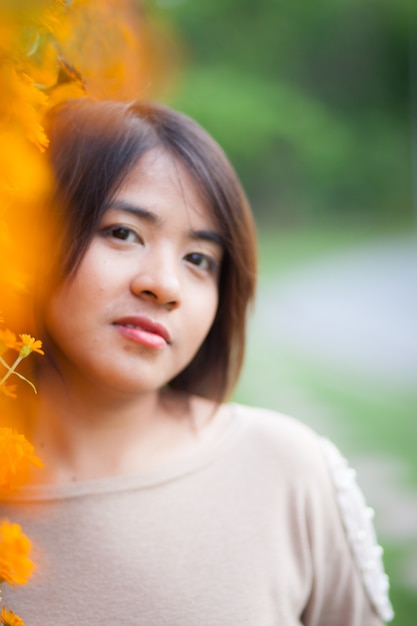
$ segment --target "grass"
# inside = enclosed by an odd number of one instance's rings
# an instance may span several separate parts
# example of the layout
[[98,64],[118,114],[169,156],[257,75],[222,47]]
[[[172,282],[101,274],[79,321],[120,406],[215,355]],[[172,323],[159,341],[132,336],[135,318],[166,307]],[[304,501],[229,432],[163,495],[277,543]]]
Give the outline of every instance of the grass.
[[[380,455],[400,460],[407,470],[403,478],[405,488],[415,491],[417,500],[417,460],[415,452],[417,437],[416,413],[417,391],[404,393],[359,380],[338,370],[327,367],[281,345],[272,343],[265,336],[250,337],[247,359],[241,382],[235,395],[235,400],[249,404],[263,406],[291,414],[308,423],[319,432],[330,437],[348,457]],[[260,289],[313,261],[328,257],[357,245],[378,239],[378,234],[342,232],[306,232],[300,233],[265,234],[261,236]],[[391,596],[396,613],[393,626],[415,626],[417,612],[417,594],[404,580],[405,565],[410,553],[417,552],[415,543],[405,540],[384,540],[386,567],[391,579]]]

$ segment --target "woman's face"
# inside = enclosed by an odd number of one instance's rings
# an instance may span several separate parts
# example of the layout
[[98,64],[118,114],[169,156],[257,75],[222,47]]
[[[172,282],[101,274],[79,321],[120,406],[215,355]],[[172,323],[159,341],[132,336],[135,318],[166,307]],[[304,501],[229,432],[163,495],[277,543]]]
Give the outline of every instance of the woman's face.
[[182,164],[159,149],[145,155],[128,176],[109,204],[74,277],[67,279],[54,291],[46,306],[45,322],[50,350],[62,374],[69,381],[81,381],[126,393],[143,393],[161,388],[187,366],[203,342],[214,320],[218,304],[218,280],[222,258],[222,246],[216,225],[196,191],[189,175]]

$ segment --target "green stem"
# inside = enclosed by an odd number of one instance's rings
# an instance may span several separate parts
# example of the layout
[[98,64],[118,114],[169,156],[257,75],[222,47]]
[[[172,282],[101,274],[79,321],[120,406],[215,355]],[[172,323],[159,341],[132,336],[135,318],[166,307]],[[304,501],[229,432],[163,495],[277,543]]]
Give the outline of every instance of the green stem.
[[10,367],[8,363],[0,356],[0,363],[8,370],[9,370],[9,366]]
[[6,366],[8,367],[8,371],[3,377],[0,381],[0,386],[2,386],[6,381],[13,373],[18,373],[14,371],[23,359],[23,357],[18,356],[12,366]]
[[[0,362],[8,371],[8,375],[14,374],[31,386],[35,394],[37,394],[37,390],[34,384],[24,376],[20,373],[14,370],[10,371],[11,370],[10,366],[6,363],[2,357],[0,357]],[[0,384],[2,384],[6,379],[7,381],[7,376],[6,376]],[[14,367],[16,367],[18,363],[14,363]]]

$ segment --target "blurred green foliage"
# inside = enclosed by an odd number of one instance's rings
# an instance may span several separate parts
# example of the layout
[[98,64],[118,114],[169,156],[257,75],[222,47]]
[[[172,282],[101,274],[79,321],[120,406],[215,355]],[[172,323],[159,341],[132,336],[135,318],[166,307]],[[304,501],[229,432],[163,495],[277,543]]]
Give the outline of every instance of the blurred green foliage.
[[[182,48],[179,79],[164,100],[195,118],[213,134],[232,159],[252,201],[261,235],[260,289],[317,258],[342,250],[360,241],[371,241],[381,232],[416,227],[417,181],[412,179],[412,162],[417,163],[417,0],[136,0],[173,30]],[[257,334],[249,344],[245,370],[234,399],[291,413],[315,427],[314,419],[329,415],[325,433],[348,455],[359,452],[401,459],[409,470],[407,487],[415,489],[417,478],[415,458],[415,416],[416,394],[398,395],[380,387],[360,393],[356,381],[312,363]],[[385,562],[392,581],[392,598],[396,612],[395,626],[412,626],[416,622],[417,596],[404,577],[406,559],[416,553],[411,541],[382,537],[385,548]]]
[[183,48],[180,78],[175,89],[167,98],[169,103],[194,117],[214,135],[232,159],[249,193],[258,221],[276,225],[308,226],[331,222],[385,226],[396,224],[410,225],[413,220],[411,192],[410,141],[411,118],[410,101],[411,60],[410,45],[417,3],[405,0],[216,0],[148,0],[144,6],[173,27]]

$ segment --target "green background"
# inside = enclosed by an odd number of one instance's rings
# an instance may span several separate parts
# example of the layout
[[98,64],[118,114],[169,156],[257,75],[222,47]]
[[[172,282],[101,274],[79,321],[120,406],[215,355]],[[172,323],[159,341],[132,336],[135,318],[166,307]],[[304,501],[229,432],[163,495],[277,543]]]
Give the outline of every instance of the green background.
[[[417,160],[417,3],[404,0],[161,0],[140,3],[143,8],[174,35],[179,71],[160,98],[197,119],[225,148],[246,187],[257,220],[260,242],[260,264],[259,307],[267,306],[263,293],[279,300],[282,288],[296,287],[325,269],[366,252],[370,261],[377,250],[389,255],[393,241],[402,260],[398,267],[398,281],[407,276],[410,283],[409,315],[417,311],[413,288],[417,289],[410,265],[417,256],[401,254],[401,249],[417,251],[417,185],[415,172]],[[376,526],[385,550],[384,560],[391,580],[396,626],[415,626],[417,611],[417,506],[416,413],[417,385],[397,385],[354,371],[362,356],[360,348],[348,364],[341,353],[336,367],[296,345],[257,327],[256,320],[250,327],[247,361],[235,398],[241,402],[269,407],[292,414],[334,440],[357,469],[368,500],[377,509]],[[385,285],[377,267],[370,289],[377,283],[396,312],[402,341],[408,342],[401,325],[401,306],[391,282]],[[367,312],[382,326],[384,318],[384,305]],[[351,291],[361,280],[361,270],[349,273]],[[412,374],[404,363],[404,379],[412,380]]]

